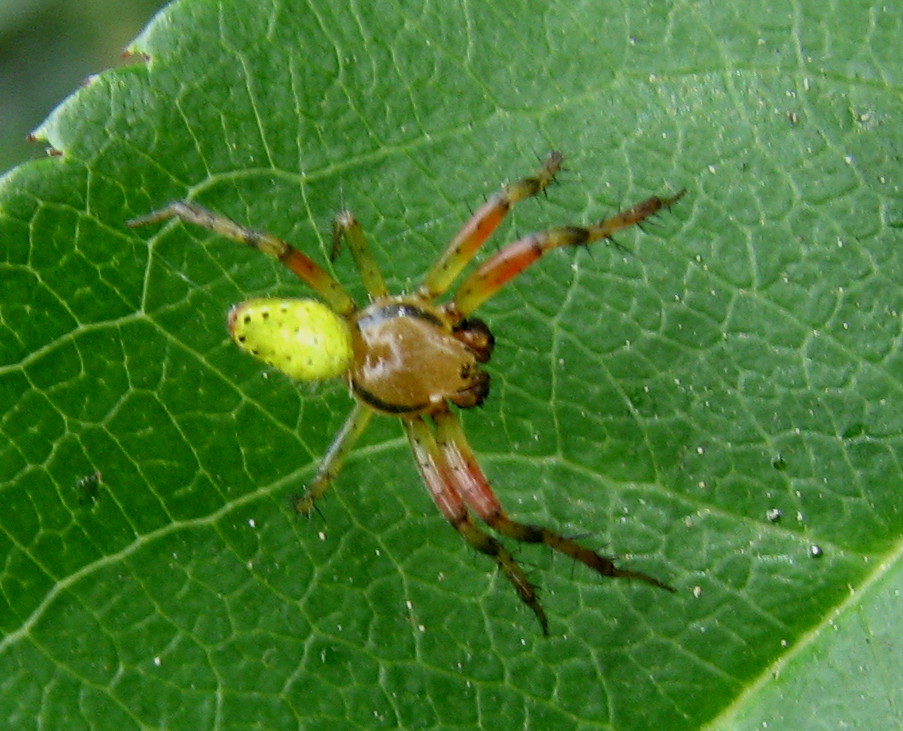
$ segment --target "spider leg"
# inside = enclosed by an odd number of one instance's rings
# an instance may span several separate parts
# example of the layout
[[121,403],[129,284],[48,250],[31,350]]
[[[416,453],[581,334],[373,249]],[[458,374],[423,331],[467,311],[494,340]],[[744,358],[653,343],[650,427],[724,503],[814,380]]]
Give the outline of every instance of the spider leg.
[[341,468],[345,459],[353,447],[356,441],[366,428],[374,412],[360,402],[356,402],[352,410],[321,461],[316,475],[303,495],[293,497],[292,502],[296,512],[306,516],[316,507],[315,503],[328,489]]
[[450,316],[456,320],[464,317],[475,310],[491,297],[505,284],[519,274],[549,251],[557,247],[586,245],[601,239],[610,239],[617,231],[641,223],[661,210],[670,207],[684,195],[685,189],[672,196],[664,198],[651,197],[622,212],[587,227],[567,226],[531,234],[506,246],[483,263],[463,281],[451,303],[447,306]]
[[474,524],[459,492],[457,478],[438,445],[428,424],[420,416],[403,420],[403,421],[418,467],[436,505],[446,518],[472,548],[493,558],[501,571],[514,587],[519,597],[535,614],[541,626],[544,635],[548,635],[548,620],[537,597],[535,588],[512,556],[502,544]]
[[539,194],[552,183],[562,163],[562,154],[553,150],[547,157],[542,166],[534,175],[507,185],[493,195],[471,216],[428,272],[419,293],[432,299],[445,292],[504,218],[512,206],[522,200]]
[[334,260],[338,254],[342,238],[348,242],[355,264],[360,274],[371,300],[386,296],[388,292],[386,285],[375,259],[366,242],[362,228],[354,215],[348,209],[337,214],[333,222],[333,246],[330,258]]
[[650,576],[639,572],[617,568],[612,560],[578,544],[574,541],[544,527],[517,522],[508,518],[478,464],[464,434],[460,421],[456,415],[448,410],[435,414],[438,445],[455,476],[455,481],[465,503],[484,521],[501,534],[522,542],[543,543],[553,549],[579,561],[603,576],[638,579],[663,589],[674,592],[673,588]]
[[183,201],[175,201],[161,209],[125,222],[130,227],[137,227],[160,222],[173,218],[197,225],[251,247],[278,260],[309,286],[329,304],[332,309],[341,315],[348,315],[356,309],[355,304],[338,281],[307,256],[283,240],[269,234],[243,226],[196,204]]

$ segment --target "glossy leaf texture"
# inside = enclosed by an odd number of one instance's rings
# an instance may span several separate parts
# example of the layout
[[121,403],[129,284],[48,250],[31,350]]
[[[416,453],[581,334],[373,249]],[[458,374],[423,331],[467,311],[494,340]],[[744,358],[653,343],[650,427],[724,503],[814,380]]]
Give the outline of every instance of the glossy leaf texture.
[[[37,132],[59,155],[14,169],[0,181],[0,556],[0,716],[10,728],[679,728],[835,727],[888,728],[901,724],[900,568],[903,484],[903,253],[900,9],[880,3],[550,3],[362,3],[184,0],[167,7],[132,45],[136,64],[97,76],[56,110]],[[343,205],[355,210],[394,291],[412,288],[459,224],[503,180],[529,172],[550,148],[564,151],[566,170],[545,199],[521,203],[488,249],[529,230],[597,219],[650,195],[689,190],[673,210],[610,246],[552,253],[480,310],[498,338],[490,400],[463,416],[475,449],[512,517],[555,527],[677,587],[675,597],[636,582],[605,581],[535,546],[514,549],[541,588],[553,636],[547,640],[488,561],[471,553],[430,504],[395,420],[377,418],[313,520],[300,520],[290,508],[351,404],[342,385],[301,386],[263,368],[228,343],[224,317],[232,303],[254,296],[310,294],[276,263],[207,232],[173,223],[133,232],[123,222],[175,199],[188,199],[289,240],[328,263],[330,217]],[[359,299],[365,296],[347,252],[329,266]]]

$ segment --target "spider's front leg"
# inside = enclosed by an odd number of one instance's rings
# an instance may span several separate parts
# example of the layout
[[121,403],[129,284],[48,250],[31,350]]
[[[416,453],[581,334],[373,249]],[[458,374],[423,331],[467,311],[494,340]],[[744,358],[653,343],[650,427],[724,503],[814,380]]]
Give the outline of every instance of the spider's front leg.
[[536,594],[536,590],[513,557],[504,546],[473,523],[457,486],[457,476],[439,446],[428,424],[420,416],[402,420],[420,472],[438,508],[471,547],[493,558],[501,571],[514,587],[519,597],[535,614],[545,635],[549,635],[548,620]]
[[501,534],[522,542],[541,543],[582,563],[602,575],[609,577],[637,579],[674,593],[673,588],[655,578],[640,572],[616,568],[612,559],[603,556],[547,528],[521,523],[508,518],[492,490],[475,457],[466,439],[459,418],[451,411],[443,411],[434,416],[437,426],[437,442],[447,464],[451,466],[457,487],[465,503],[484,521]]
[[540,194],[553,182],[563,160],[561,153],[552,150],[541,167],[534,175],[506,185],[487,200],[469,219],[432,266],[424,280],[420,293],[432,299],[446,291],[505,217],[513,205],[522,200]]
[[552,249],[568,246],[584,246],[598,240],[611,239],[617,231],[640,224],[663,209],[669,208],[685,194],[685,189],[672,196],[663,198],[651,197],[622,212],[586,227],[578,226],[565,226],[532,234],[507,245],[483,263],[462,282],[453,300],[445,307],[453,321],[461,320],[479,307],[504,285]]

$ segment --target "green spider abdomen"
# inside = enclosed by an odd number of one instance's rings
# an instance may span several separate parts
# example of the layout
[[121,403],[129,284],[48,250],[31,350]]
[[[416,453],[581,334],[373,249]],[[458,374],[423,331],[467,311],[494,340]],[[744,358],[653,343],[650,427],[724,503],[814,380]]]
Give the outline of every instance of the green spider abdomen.
[[255,357],[295,379],[306,381],[324,380],[345,374],[350,367],[352,356],[351,336],[347,323],[327,306],[315,300],[275,298],[259,298],[240,303],[230,311],[228,323],[230,335],[238,346]]

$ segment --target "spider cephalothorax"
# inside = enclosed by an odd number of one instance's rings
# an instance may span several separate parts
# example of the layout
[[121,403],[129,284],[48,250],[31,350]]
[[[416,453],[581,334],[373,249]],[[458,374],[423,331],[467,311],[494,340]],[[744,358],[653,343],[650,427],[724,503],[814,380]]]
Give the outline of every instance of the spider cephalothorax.
[[[490,376],[479,368],[479,363],[488,361],[491,353],[492,336],[485,324],[477,320],[454,325],[444,310],[417,296],[404,295],[376,300],[353,318],[352,335],[353,358],[348,380],[356,396],[370,407],[387,414],[404,415],[428,414],[448,401],[462,408],[480,405],[488,393]],[[488,337],[490,346],[474,344],[481,333]]]
[[531,582],[506,548],[471,520],[473,513],[503,536],[529,543],[542,543],[587,565],[604,576],[634,578],[673,592],[669,586],[643,573],[617,568],[611,560],[549,529],[512,520],[505,513],[476,460],[452,407],[468,408],[481,404],[489,392],[489,375],[479,367],[490,359],[495,340],[487,325],[470,314],[508,282],[551,249],[610,239],[616,231],[639,223],[677,201],[685,191],[666,198],[653,197],[593,225],[555,228],[526,236],[502,248],[470,273],[448,302],[439,301],[515,203],[546,190],[560,168],[562,156],[553,151],[536,174],[503,187],[475,212],[433,265],[419,288],[411,294],[390,295],[357,221],[347,210],[337,215],[334,225],[334,255],[341,241],[346,239],[371,301],[360,308],[333,277],[302,252],[274,236],[242,226],[192,203],[178,202],[128,222],[133,227],[177,217],[242,242],[279,260],[325,300],[262,298],[240,303],[229,314],[229,333],[238,346],[273,367],[300,381],[344,377],[357,402],[331,445],[306,493],[293,499],[296,510],[307,515],[332,482],[358,436],[376,411],[402,419],[418,468],[438,508],[473,548],[492,557],[548,635],[548,621]]

